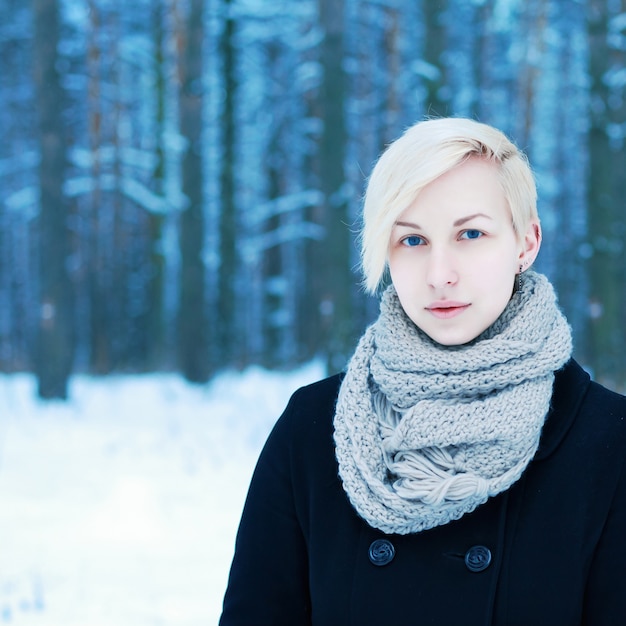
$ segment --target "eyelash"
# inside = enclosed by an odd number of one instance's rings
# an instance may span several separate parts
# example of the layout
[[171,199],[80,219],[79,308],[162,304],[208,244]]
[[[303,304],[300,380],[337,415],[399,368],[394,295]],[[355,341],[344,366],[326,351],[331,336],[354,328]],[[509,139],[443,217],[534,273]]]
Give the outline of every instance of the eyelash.
[[[425,244],[425,239],[418,235],[410,235],[401,239],[400,242],[403,245],[407,247],[418,247]],[[461,232],[459,239],[474,240],[480,239],[484,234],[483,232],[477,229],[468,229]],[[411,239],[415,240],[419,240],[419,243],[416,241],[412,244],[408,243]],[[472,237],[467,236],[470,232],[477,235]]]
[[[417,235],[411,235],[401,239],[401,244],[405,245],[407,247],[418,247],[419,245],[423,245],[424,239],[421,237]],[[412,239],[414,240],[418,240],[422,243],[419,243],[415,242],[414,244],[410,244],[408,241]]]
[[[477,239],[481,238],[484,234],[483,232],[477,229],[470,229],[463,231],[461,234],[461,238],[465,238],[471,240]],[[468,234],[469,233],[477,233],[478,236],[474,237],[465,237],[463,236]]]

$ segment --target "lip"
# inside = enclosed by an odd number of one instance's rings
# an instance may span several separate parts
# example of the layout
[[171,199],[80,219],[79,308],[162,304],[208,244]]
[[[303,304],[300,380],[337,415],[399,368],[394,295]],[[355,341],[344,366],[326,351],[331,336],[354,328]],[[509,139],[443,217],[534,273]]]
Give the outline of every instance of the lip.
[[440,301],[434,302],[427,306],[426,308],[431,314],[439,319],[449,319],[461,314],[471,305],[471,304],[447,300],[445,301]]

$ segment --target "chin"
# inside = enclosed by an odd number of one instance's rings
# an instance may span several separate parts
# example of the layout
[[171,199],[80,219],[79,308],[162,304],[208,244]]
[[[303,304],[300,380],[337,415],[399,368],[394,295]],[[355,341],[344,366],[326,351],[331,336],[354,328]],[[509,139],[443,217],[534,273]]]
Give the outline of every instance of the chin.
[[470,339],[448,340],[441,340],[441,341],[434,339],[434,341],[444,347],[456,347],[465,345],[471,343],[475,337]]
[[480,336],[483,331],[476,333],[470,333],[466,332],[458,333],[435,333],[431,334],[422,328],[420,329],[434,342],[444,347],[449,347],[462,346],[470,343]]

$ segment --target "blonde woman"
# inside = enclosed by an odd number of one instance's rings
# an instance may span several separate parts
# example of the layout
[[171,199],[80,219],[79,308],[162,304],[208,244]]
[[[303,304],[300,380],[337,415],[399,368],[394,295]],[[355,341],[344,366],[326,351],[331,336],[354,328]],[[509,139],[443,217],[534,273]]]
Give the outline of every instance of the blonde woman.
[[240,525],[220,626],[282,625],[286,626],[451,625],[557,626],[626,624],[626,481],[626,399],[595,384],[572,358],[571,333],[548,279],[530,269],[541,247],[534,180],[524,155],[498,130],[471,120],[446,118],[420,122],[406,131],[380,158],[369,180],[364,205],[362,261],[366,289],[382,292],[379,318],[362,336],[346,372],[296,391],[273,430],[258,461]]

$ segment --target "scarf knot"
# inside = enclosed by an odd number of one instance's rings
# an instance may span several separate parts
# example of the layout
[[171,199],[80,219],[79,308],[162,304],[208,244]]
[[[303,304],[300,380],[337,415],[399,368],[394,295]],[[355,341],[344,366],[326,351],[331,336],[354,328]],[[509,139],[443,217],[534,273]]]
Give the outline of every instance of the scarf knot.
[[549,406],[555,372],[569,360],[572,350],[571,331],[557,305],[555,293],[545,276],[527,271],[520,291],[515,294],[498,320],[475,340],[462,346],[443,347],[432,340],[414,325],[404,312],[392,285],[383,293],[379,319],[365,331],[350,362],[340,390],[334,419],[336,452],[342,483],[355,510],[372,526],[388,533],[408,534],[456,520],[516,482],[538,449],[541,431]]

